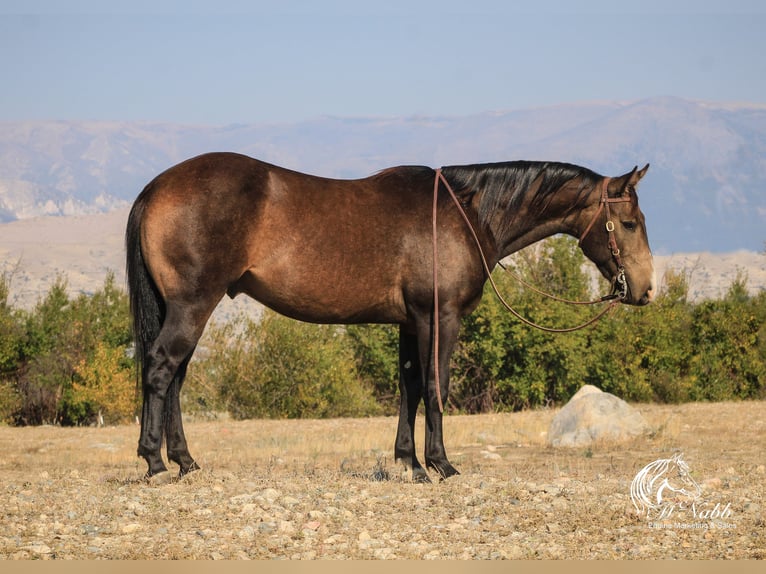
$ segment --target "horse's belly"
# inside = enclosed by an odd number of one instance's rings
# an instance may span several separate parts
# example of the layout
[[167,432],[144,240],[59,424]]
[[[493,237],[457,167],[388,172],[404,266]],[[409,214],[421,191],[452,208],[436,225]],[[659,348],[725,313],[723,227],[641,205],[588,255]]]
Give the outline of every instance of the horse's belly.
[[244,293],[279,313],[298,320],[317,323],[403,323],[407,318],[401,288],[388,281],[376,281],[372,278],[355,275],[349,271],[338,271],[315,273],[310,269],[292,269],[277,273],[261,273],[251,269],[235,284],[230,287],[228,294],[232,297],[239,293]]

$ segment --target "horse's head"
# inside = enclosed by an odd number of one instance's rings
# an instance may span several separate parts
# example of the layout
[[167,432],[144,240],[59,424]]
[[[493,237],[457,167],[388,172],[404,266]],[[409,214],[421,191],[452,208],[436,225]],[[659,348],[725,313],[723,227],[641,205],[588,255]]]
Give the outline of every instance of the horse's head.
[[635,305],[645,305],[653,300],[656,290],[656,277],[643,214],[639,208],[636,187],[649,168],[648,163],[642,170],[635,168],[629,173],[615,178],[605,178],[597,187],[599,191],[589,195],[592,199],[583,213],[583,229],[580,236],[580,245],[587,257],[594,262],[604,277],[612,282],[614,293],[622,296],[623,302]]

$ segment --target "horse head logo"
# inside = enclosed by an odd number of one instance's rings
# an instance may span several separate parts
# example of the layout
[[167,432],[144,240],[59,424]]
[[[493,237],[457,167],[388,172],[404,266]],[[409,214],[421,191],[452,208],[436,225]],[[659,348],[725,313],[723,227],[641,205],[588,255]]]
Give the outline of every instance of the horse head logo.
[[653,510],[662,516],[664,507],[678,503],[690,503],[698,500],[701,495],[701,488],[691,476],[689,466],[682,458],[682,453],[677,453],[670,459],[660,459],[646,465],[633,479],[630,491],[633,504],[639,514],[649,518]]

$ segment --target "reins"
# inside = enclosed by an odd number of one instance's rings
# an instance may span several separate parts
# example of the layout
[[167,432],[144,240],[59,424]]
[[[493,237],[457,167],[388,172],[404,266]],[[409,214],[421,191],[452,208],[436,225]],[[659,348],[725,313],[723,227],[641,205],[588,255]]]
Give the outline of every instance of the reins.
[[606,229],[608,233],[608,246],[619,269],[615,281],[615,288],[619,287],[619,291],[592,301],[573,301],[544,292],[526,282],[511,272],[502,263],[498,264],[525,286],[537,293],[557,301],[569,304],[586,305],[609,302],[605,308],[587,321],[577,326],[565,328],[553,328],[540,325],[524,317],[511,306],[501,294],[494,280],[478,236],[454,191],[440,169],[435,169],[436,173],[434,181],[432,222],[433,248],[434,360],[434,371],[439,411],[443,413],[443,402],[441,396],[439,369],[439,309],[438,286],[437,208],[439,182],[443,183],[469,230],[478,249],[483,268],[495,295],[504,307],[515,317],[528,326],[550,333],[569,333],[588,327],[608,313],[627,296],[627,284],[624,270],[614,234],[614,224],[611,218],[610,203],[631,201],[629,197],[608,198],[607,189],[610,178],[605,177],[602,184],[601,195],[598,208],[579,240],[578,245],[580,246],[593,227],[602,210],[606,211]]

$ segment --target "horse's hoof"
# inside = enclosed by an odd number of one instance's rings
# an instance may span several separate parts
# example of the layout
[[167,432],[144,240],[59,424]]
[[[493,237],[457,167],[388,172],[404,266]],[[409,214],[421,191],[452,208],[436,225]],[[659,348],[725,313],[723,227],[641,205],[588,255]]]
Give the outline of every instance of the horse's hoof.
[[406,462],[403,458],[396,461],[402,464],[403,467],[401,475],[401,479],[403,482],[422,483],[430,483],[431,481],[425,469],[419,464],[414,466]]
[[150,474],[148,473],[144,476],[147,483],[153,486],[158,486],[168,484],[173,480],[173,476],[168,470],[162,471],[155,474]]
[[443,481],[452,476],[459,475],[459,471],[452,466],[449,462],[445,460],[444,462],[438,464],[430,462],[427,463],[428,468],[435,470],[438,473],[440,482]]
[[412,482],[419,484],[426,484],[432,482],[426,471],[422,467],[413,469],[412,474]]

